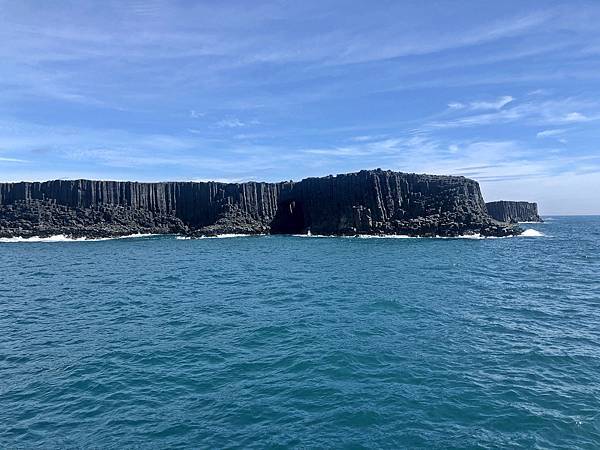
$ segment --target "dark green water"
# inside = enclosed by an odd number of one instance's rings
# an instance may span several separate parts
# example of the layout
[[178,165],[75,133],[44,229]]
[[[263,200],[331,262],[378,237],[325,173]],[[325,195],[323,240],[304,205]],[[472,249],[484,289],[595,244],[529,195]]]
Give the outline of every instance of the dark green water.
[[388,239],[269,237],[187,240],[159,237],[91,242],[0,243],[0,447],[203,448],[295,447],[322,448],[600,448],[600,217],[560,217],[543,224],[527,225],[546,236],[499,239]]

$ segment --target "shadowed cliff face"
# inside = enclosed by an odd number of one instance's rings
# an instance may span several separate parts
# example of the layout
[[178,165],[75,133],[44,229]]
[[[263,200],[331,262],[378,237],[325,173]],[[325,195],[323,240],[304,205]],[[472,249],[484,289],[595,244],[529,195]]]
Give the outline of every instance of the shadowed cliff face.
[[302,215],[302,221],[295,219],[295,223],[318,234],[391,233],[413,234],[418,231],[424,234],[443,234],[468,230],[463,227],[468,224],[483,224],[488,219],[479,187],[475,181],[459,177],[407,174],[388,171],[362,171],[357,173],[320,178],[308,178],[294,185],[292,190],[282,195],[282,202],[293,202],[298,215]]
[[10,183],[0,184],[0,234],[7,236],[60,233],[80,236],[113,235],[141,232],[203,234],[236,233],[305,233],[310,230],[314,234],[364,234],[454,235],[466,233],[500,235],[513,234],[515,230],[493,221],[488,215],[477,182],[461,177],[422,175],[376,170],[319,178],[309,178],[299,182],[265,183],[250,182],[237,184],[180,182],[146,183],[84,180]]
[[521,201],[498,201],[486,203],[487,213],[493,218],[499,221],[506,222],[541,222],[542,220],[539,215],[537,203],[533,203]]

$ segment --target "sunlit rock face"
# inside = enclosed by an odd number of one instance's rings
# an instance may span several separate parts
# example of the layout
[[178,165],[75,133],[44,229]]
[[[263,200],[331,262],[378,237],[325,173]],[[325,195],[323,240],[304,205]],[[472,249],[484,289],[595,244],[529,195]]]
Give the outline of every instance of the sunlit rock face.
[[305,179],[299,182],[263,183],[174,182],[148,183],[81,180],[9,183],[0,184],[0,234],[4,236],[21,236],[63,234],[77,236],[112,236],[136,233],[156,233],[202,235],[233,233],[255,234],[280,233],[306,233],[336,235],[371,234],[402,234],[424,236],[451,236],[476,233],[484,235],[501,236],[519,233],[518,228],[493,220],[489,215],[477,182],[463,177],[411,174],[388,171],[378,169],[334,176]]

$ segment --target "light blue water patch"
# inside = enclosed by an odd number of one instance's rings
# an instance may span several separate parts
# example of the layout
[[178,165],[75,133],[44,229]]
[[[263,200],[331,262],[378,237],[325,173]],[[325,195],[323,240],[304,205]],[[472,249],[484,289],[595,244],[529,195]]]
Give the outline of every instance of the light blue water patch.
[[505,239],[377,239],[274,236],[187,240],[157,236],[90,242],[52,242],[0,243],[0,447],[207,448],[237,447],[506,448],[599,448],[600,438],[600,217],[560,217],[543,224],[526,224],[531,236]]

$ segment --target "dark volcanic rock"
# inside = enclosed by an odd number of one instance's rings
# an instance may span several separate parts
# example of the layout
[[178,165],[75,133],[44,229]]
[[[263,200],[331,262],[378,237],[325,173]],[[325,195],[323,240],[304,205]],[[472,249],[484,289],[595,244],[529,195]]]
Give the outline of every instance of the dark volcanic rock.
[[537,203],[526,202],[522,201],[497,201],[485,203],[489,215],[495,219],[504,222],[542,222],[542,220],[538,213],[538,208]]
[[294,185],[292,189],[281,194],[280,207],[273,223],[272,232],[303,233],[309,230],[314,234],[399,234],[429,236],[452,236],[468,233],[499,235],[511,234],[513,230],[495,222],[487,215],[484,202],[477,182],[463,177],[422,175],[376,170],[318,178],[308,178]]
[[0,184],[0,236],[26,236],[59,234],[94,237],[115,236],[138,233],[174,233],[194,235],[211,235],[229,233],[257,234],[272,233],[306,233],[336,235],[371,234],[402,234],[424,236],[452,236],[477,233],[485,235],[502,236],[520,233],[520,229],[494,220],[488,214],[477,182],[463,177],[420,175],[377,170],[319,178],[309,178],[299,182],[265,183],[250,182],[237,184],[177,182],[161,183],[147,183],[86,180],[8,183]]
[[110,237],[144,233],[168,234],[177,233],[186,233],[188,229],[179,218],[170,215],[153,213],[142,209],[135,209],[121,206],[103,205],[91,208],[72,207],[58,204],[50,200],[19,200],[9,205],[0,205],[0,237],[10,237],[17,236],[28,237],[37,236],[46,237],[60,234],[75,237]]

